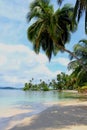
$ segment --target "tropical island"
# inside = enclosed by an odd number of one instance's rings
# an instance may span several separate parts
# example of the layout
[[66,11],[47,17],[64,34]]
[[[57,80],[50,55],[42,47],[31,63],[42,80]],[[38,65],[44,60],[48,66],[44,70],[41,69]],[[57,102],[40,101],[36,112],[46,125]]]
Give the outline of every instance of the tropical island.
[[80,77],[76,77],[76,73],[75,71],[70,75],[66,74],[62,72],[61,74],[58,74],[56,80],[53,79],[51,82],[49,79],[47,84],[45,81],[40,80],[40,83],[36,84],[33,83],[34,79],[32,78],[29,83],[25,83],[25,85],[23,89],[24,91],[28,91],[30,90],[35,91],[39,91],[43,90],[41,91],[60,90],[58,91],[67,90],[75,90],[81,93],[85,93],[86,95],[87,91],[87,79],[83,76],[87,76],[85,74],[81,77],[80,75]]
[[[73,47],[69,49],[68,44],[71,44],[71,39],[73,35],[78,29],[79,24],[82,19],[84,22],[84,26],[81,27],[84,29],[84,34],[87,36],[87,0],[75,0],[73,7],[70,3],[63,4],[64,0],[57,0],[58,8],[55,10],[53,5],[51,0],[33,0],[29,6],[29,10],[27,12],[27,20],[29,24],[27,28],[27,36],[28,42],[30,42],[34,52],[38,55],[40,53],[44,54],[48,57],[48,62],[51,62],[52,58],[60,53],[69,55],[70,62],[67,66],[69,73],[62,72],[57,74],[55,79],[50,80],[48,76],[48,81],[39,78],[39,82],[34,82],[37,80],[32,76],[31,80],[24,80],[25,76],[23,75],[21,77],[19,80],[14,76],[13,82],[21,83],[21,80],[25,81],[24,87],[20,90],[12,88],[14,87],[5,87],[6,91],[1,90],[1,97],[3,97],[0,101],[4,105],[1,109],[0,117],[1,125],[1,130],[87,130],[87,37],[80,39],[77,43],[72,43]],[[69,93],[67,98],[59,99],[59,93],[62,98],[62,93],[67,91]],[[18,68],[14,67],[14,71],[10,71],[11,75],[20,68],[20,62]],[[5,77],[8,81],[12,80],[7,76],[3,76],[3,80]],[[48,95],[48,101],[44,100],[46,95]],[[70,100],[71,94],[71,90],[74,94]],[[53,92],[53,100],[49,100],[52,95]],[[54,100],[55,92],[57,96],[56,100]],[[28,75],[30,74],[25,72],[29,70],[25,70],[24,73]],[[13,65],[17,62],[12,61]],[[3,110],[6,106],[6,112]],[[23,66],[27,68],[26,64]],[[10,88],[11,90],[7,92],[7,91]],[[23,55],[24,58],[27,55]],[[52,92],[49,96],[49,92]],[[17,72],[18,76],[20,74]],[[41,98],[41,94],[43,94],[42,96]],[[78,36],[79,38],[79,33]],[[73,41],[74,42],[74,38]]]
[[[85,8],[86,1],[84,0],[84,2],[80,3],[77,0],[74,9],[71,5],[67,4],[63,6],[65,7],[59,8],[55,11],[54,12],[53,5],[51,5],[49,0],[45,1],[41,1],[35,0],[37,1],[32,2],[30,6],[30,11],[28,12],[27,19],[29,22],[34,18],[35,18],[35,22],[31,25],[30,25],[28,29],[27,34],[29,41],[33,44],[33,48],[36,54],[38,54],[40,51],[41,48],[45,53],[49,59],[49,61],[51,60],[52,56],[58,54],[59,51],[65,53],[63,52],[67,52],[69,54],[71,62],[68,65],[68,70],[70,70],[73,72],[69,75],[68,75],[64,73],[58,74],[56,80],[53,80],[48,83],[48,84],[41,80],[39,84],[34,84],[32,83],[33,79],[28,83],[25,83],[25,87],[22,89],[27,90],[41,90],[48,91],[50,86],[51,86],[52,89],[60,90],[67,89],[71,89],[71,90],[75,89],[79,91],[83,91],[87,92],[87,40],[85,39],[80,40],[77,44],[74,45],[73,50],[72,52],[65,47],[66,43],[69,43],[70,41],[70,37],[71,33],[74,33],[77,29],[78,24],[81,17],[82,11],[85,12],[85,16],[87,16],[85,9],[86,7]],[[85,17],[85,32],[87,35],[87,17]],[[60,4],[63,2],[59,0],[58,3]],[[83,6],[83,10],[81,10],[81,6]]]

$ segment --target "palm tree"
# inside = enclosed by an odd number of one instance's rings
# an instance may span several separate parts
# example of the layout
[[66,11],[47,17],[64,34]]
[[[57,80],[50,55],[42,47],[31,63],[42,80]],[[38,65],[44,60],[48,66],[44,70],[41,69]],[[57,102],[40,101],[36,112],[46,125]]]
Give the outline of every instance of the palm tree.
[[[72,69],[73,71],[72,75],[73,77],[77,77],[77,85],[83,85],[84,82],[87,82],[87,71],[84,70],[82,66],[83,65],[78,64],[78,61],[77,60],[73,60],[73,61],[69,63],[68,68],[68,69]],[[81,40],[80,39],[79,43],[74,46],[74,51],[75,55],[77,55],[81,61],[82,61],[85,66],[87,66],[87,40],[83,40],[85,39]],[[74,57],[71,57],[71,61],[73,58]]]
[[[75,44],[74,48],[74,52],[73,52],[86,67],[87,63],[87,40],[83,39],[84,40],[80,40],[79,43]],[[70,66],[74,66],[72,67],[77,66],[78,66],[78,60],[73,60],[75,61],[72,61]],[[72,56],[70,57],[71,61],[74,57]],[[81,66],[81,65],[80,64],[80,66]]]
[[[76,0],[75,7],[74,8],[73,21],[73,22],[77,21],[78,23],[80,19],[84,11],[85,13],[85,32],[87,35],[87,0]],[[58,1],[58,4],[62,5],[60,4],[64,1],[62,0],[56,0]]]
[[59,51],[63,52],[67,52],[68,53],[77,59],[79,63],[83,65],[84,69],[86,69],[84,65],[81,62],[78,57],[75,56],[75,54],[65,48],[65,44],[70,41],[70,31],[74,31],[72,30],[76,28],[76,24],[73,28],[72,25],[72,21],[73,9],[70,5],[66,5],[61,9],[59,8],[55,13],[52,5],[50,5],[50,1],[48,0],[35,0],[35,1],[31,3],[30,8],[30,12],[28,12],[28,16],[27,17],[28,21],[31,21],[31,19],[35,18],[35,22],[30,26],[29,27],[27,32],[28,36],[28,38],[33,44],[34,51],[38,54],[40,51],[40,49],[43,49],[46,54],[50,60],[52,56],[52,54],[56,55]]
[[71,82],[70,76],[62,72],[60,72],[62,73],[57,75],[58,86],[63,89],[68,89],[72,86],[70,86]]

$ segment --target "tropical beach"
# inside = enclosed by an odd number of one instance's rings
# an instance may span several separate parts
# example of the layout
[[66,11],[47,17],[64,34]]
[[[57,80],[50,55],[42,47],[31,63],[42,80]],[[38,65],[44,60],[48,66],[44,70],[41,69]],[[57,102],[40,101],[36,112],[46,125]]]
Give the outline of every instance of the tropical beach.
[[[8,90],[8,93],[6,96],[6,94],[7,92],[4,90],[2,90],[3,96],[3,102],[3,104],[1,104],[2,108],[2,110],[0,106],[0,130],[20,130],[24,129],[28,130],[58,130],[56,129],[63,130],[69,130],[67,129],[73,130],[85,128],[83,129],[86,130],[87,128],[87,97],[85,96],[81,97],[82,95],[81,93],[79,96],[78,92],[74,91],[68,91],[63,93],[59,92],[47,91],[49,92],[34,92],[36,91],[29,92],[28,91],[26,95],[26,92],[22,90]],[[13,93],[11,94],[8,100],[8,104],[4,103],[4,102],[7,98],[7,96],[9,93],[9,92]],[[16,95],[16,98],[18,94],[19,96],[20,97],[15,100],[13,100]],[[33,99],[31,101],[30,94],[31,93],[32,93],[31,98],[33,95]],[[38,96],[38,97],[36,96],[37,94]],[[20,91],[20,95],[19,93]],[[6,97],[6,99],[4,99],[5,98]],[[8,105],[9,103],[9,107]]]
[[0,0],[0,64],[0,130],[87,130],[87,0],[75,0],[71,1],[67,0],[29,0]]
[[24,118],[23,120],[17,121],[12,121],[9,126],[6,130],[25,130],[23,129],[27,130],[29,129],[30,130],[69,130],[67,129],[72,130],[79,130],[77,129],[82,130],[82,129],[86,130],[87,128],[87,101],[82,102],[80,101],[73,101],[71,104],[71,101],[66,101],[68,102],[63,102],[59,104],[56,103],[56,104],[48,108],[42,112],[38,114],[34,115],[30,117]]

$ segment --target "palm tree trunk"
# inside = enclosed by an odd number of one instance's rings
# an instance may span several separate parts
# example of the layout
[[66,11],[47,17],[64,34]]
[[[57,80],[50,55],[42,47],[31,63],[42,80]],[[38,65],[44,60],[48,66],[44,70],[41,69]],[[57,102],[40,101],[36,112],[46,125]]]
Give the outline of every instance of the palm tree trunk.
[[72,52],[64,48],[61,49],[63,50],[71,55],[78,61],[81,66],[82,64],[83,69],[87,72],[87,68],[79,58]]

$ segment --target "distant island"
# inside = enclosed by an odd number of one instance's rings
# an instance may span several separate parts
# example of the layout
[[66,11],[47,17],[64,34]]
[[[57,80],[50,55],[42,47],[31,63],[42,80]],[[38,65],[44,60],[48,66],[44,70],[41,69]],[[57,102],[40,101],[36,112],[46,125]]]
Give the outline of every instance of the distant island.
[[15,90],[19,90],[23,88],[19,88],[11,87],[0,87],[0,89],[8,89],[13,90],[14,89]]

